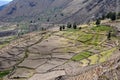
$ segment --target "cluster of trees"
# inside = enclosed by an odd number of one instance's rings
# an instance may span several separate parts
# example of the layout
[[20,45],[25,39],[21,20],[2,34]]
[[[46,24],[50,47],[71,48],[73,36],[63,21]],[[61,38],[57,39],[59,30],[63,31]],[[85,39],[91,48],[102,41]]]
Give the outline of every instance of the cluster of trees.
[[111,12],[107,13],[107,14],[102,16],[100,19],[104,19],[103,20],[107,18],[112,20],[113,21],[117,19],[120,19],[120,12],[118,13],[114,12]]
[[67,26],[67,28],[70,28],[77,29],[77,24],[76,23],[70,24],[72,23],[68,23]]
[[65,30],[65,26],[63,25],[64,26],[60,26],[60,31]]
[[96,25],[100,25],[101,21],[102,20],[107,19],[111,19],[113,21],[117,19],[120,19],[120,11],[118,14],[115,12],[110,12],[105,15],[102,15],[102,17],[97,19],[96,21]]
[[75,22],[74,24],[68,23],[67,26],[62,25],[64,26],[60,26],[60,31],[65,30],[66,26],[67,28],[76,29],[77,29],[77,24]]
[[117,16],[118,15],[114,12],[109,12],[106,16],[106,18],[113,20],[112,21],[116,20]]
[[101,18],[98,18],[102,20],[103,20],[107,18],[107,19],[111,19],[112,21],[115,20],[116,20],[116,13],[114,12],[110,12],[105,15],[104,13]]

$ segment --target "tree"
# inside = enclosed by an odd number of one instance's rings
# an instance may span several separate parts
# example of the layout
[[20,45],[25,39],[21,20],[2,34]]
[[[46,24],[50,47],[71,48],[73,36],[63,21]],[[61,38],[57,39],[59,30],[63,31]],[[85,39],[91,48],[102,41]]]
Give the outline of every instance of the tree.
[[60,25],[59,30],[62,31],[63,27],[61,26]]
[[108,12],[110,13],[107,13],[106,18],[110,18],[111,17],[113,13],[112,12]]
[[110,18],[112,21],[116,20],[116,13],[115,12],[113,13],[112,14]]
[[101,20],[104,20],[105,19],[105,15],[103,14],[101,18]]
[[96,25],[100,25],[101,22],[100,19],[97,19],[96,21]]
[[117,16],[115,12],[109,12],[106,16],[106,18],[108,18],[112,20],[112,21],[116,20],[116,16]]
[[67,26],[67,28],[72,28],[72,27],[71,23],[68,23]]
[[62,27],[64,31],[65,27],[65,26],[63,25]]
[[77,26],[75,22],[73,25],[73,29],[77,29]]
[[109,31],[107,37],[108,40],[111,40],[111,31]]

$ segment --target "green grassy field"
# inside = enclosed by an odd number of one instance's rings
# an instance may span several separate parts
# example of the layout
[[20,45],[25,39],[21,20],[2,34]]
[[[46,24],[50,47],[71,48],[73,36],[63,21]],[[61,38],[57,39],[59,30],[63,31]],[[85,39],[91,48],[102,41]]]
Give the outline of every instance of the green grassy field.
[[91,40],[93,37],[93,35],[91,34],[84,34],[80,36],[79,36],[77,40],[84,43]]
[[91,30],[98,31],[108,31],[112,30],[112,28],[108,26],[98,25],[100,26],[95,26],[92,28],[91,29]]
[[82,52],[72,57],[73,62],[74,61],[77,61],[87,58],[92,55],[92,53],[85,51],[87,52]]

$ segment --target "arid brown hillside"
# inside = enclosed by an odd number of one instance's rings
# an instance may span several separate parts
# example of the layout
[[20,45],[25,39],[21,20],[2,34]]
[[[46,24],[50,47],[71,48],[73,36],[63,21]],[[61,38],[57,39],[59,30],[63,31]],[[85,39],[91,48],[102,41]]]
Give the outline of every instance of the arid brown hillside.
[[13,0],[5,9],[0,12],[0,19],[4,21],[18,21],[27,20],[31,20],[35,19],[33,20],[37,21],[39,17],[39,20],[41,22],[88,22],[91,18],[95,18],[100,16],[110,11],[115,11],[116,9],[116,1],[118,0]]

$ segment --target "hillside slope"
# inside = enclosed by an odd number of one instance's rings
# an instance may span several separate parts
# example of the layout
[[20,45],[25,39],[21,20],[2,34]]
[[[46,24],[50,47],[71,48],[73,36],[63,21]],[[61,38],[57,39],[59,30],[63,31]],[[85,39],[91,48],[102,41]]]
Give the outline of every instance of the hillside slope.
[[[39,18],[40,18],[40,22],[88,22],[91,18],[95,18],[100,16],[110,11],[115,11],[117,3],[116,5],[116,1],[118,0],[13,0],[5,9],[0,12],[0,19],[4,21],[15,21],[28,20],[32,19],[37,20]],[[118,5],[117,7],[119,7]]]
[[[115,34],[116,28],[114,32],[114,30],[112,27],[100,25],[99,27],[92,24],[88,25],[87,24],[85,25],[81,25],[81,29],[67,29],[63,31],[58,31],[58,29],[55,30],[54,28],[49,30],[43,31],[32,32],[18,37],[15,39],[11,40],[7,38],[8,39],[2,39],[3,41],[8,40],[6,41],[10,40],[10,42],[6,44],[6,43],[0,45],[0,53],[0,78],[4,78],[1,80],[107,80],[101,78],[104,77],[104,73],[108,79],[113,80],[114,76],[109,73],[109,71],[114,70],[116,71],[111,73],[117,73],[116,69],[117,67],[119,71],[119,60],[120,53],[119,48],[119,38],[114,36],[111,37],[111,40],[108,40],[107,35],[110,30]],[[106,23],[106,24],[115,26],[115,27],[120,24],[120,21],[116,24],[110,23]],[[117,74],[118,80],[119,80],[119,74]],[[113,78],[110,79],[111,75]]]

